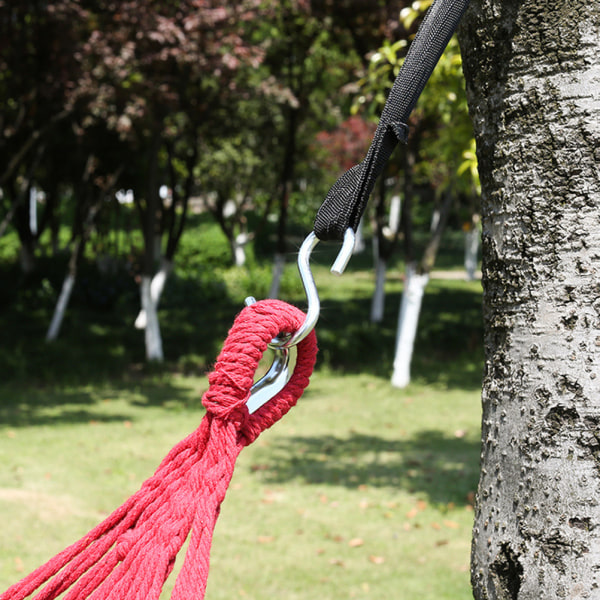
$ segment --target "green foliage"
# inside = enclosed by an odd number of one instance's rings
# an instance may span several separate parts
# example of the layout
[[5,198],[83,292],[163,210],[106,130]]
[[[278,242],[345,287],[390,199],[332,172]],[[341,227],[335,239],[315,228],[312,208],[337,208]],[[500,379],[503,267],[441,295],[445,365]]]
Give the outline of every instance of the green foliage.
[[[43,381],[63,378],[96,381],[109,375],[127,372],[132,363],[143,359],[143,334],[131,327],[139,309],[139,293],[135,279],[137,271],[126,261],[114,263],[117,268],[109,273],[100,271],[91,254],[82,264],[59,340],[49,347],[43,341],[63,280],[67,257],[45,258],[27,280],[15,280],[16,269],[10,260],[0,262],[0,320],[5,338],[13,341],[0,347],[0,375],[9,380],[35,375]],[[270,252],[254,254],[249,246],[248,264],[242,268],[231,268],[227,239],[206,214],[193,218],[190,227],[182,239],[179,258],[165,288],[159,309],[168,370],[188,355],[203,356],[210,362],[218,352],[219,343],[247,296],[266,297],[270,286],[272,265]],[[338,247],[321,244],[313,254],[312,263],[322,302],[322,313],[319,323],[320,365],[349,372],[369,370],[385,377],[391,372],[397,312],[402,286],[403,264],[391,264],[385,320],[381,327],[367,321],[373,285],[369,251],[354,258],[345,276],[338,278],[328,273]],[[417,377],[431,377],[426,356],[438,360],[465,355],[465,373],[457,370],[447,378],[471,377],[471,350],[465,349],[465,340],[476,340],[475,349],[480,348],[481,324],[478,314],[481,299],[477,284],[445,282],[439,289],[433,281],[424,306],[423,328],[419,330],[414,371]],[[290,254],[282,282],[281,297],[303,307],[306,301],[295,263],[295,257]],[[443,239],[440,254],[443,268],[452,268],[462,264],[463,241],[458,232]],[[297,241],[301,241],[303,232],[299,227]],[[91,352],[94,361],[84,359]],[[417,236],[418,245],[426,242]],[[366,357],[364,347],[371,349]],[[443,377],[440,370],[434,376]]]
[[204,215],[196,221],[197,226],[191,225],[182,237],[175,267],[181,276],[192,279],[204,271],[212,272],[230,265],[230,253],[227,241],[220,230],[211,222],[206,220],[208,215]]
[[[456,36],[453,36],[420,97],[412,117],[410,125],[419,137],[419,159],[415,169],[417,180],[432,186],[440,191],[450,187],[457,193],[469,196],[478,195],[480,188],[474,144],[474,138],[465,94],[461,55]],[[407,39],[400,39],[394,42],[387,41],[371,55],[368,71],[360,81],[360,89],[353,106],[353,113],[363,110],[372,118],[377,118],[383,108],[389,91],[404,61],[409,44]],[[406,31],[413,29],[430,5],[432,0],[420,0],[403,9],[400,14],[400,19]]]

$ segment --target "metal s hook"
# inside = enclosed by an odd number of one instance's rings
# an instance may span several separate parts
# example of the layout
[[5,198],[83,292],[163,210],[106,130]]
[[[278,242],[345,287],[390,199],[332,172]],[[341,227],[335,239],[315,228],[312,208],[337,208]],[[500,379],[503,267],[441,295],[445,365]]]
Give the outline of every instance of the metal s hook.
[[[305,292],[308,304],[306,319],[300,329],[295,332],[289,340],[283,343],[283,347],[291,347],[303,340],[315,327],[320,313],[320,300],[310,265],[310,257],[312,252],[319,240],[313,230],[305,239],[298,253],[298,269]],[[333,274],[341,275],[345,269],[352,255],[355,243],[355,234],[352,228],[348,228],[345,233],[344,241],[335,261],[330,270]]]
[[[266,374],[252,385],[249,397],[246,403],[249,413],[253,413],[265,404],[283,389],[291,377],[295,363],[296,349],[295,347],[290,348],[282,347],[278,338],[275,338],[268,346],[273,352],[273,361],[269,369]],[[246,304],[250,305],[256,302],[254,298],[250,297],[246,299]]]
[[[307,299],[308,305],[306,319],[300,328],[290,336],[274,338],[269,345],[274,354],[274,359],[267,373],[252,386],[247,404],[250,415],[256,411],[283,389],[291,377],[293,371],[292,360],[296,354],[295,346],[303,340],[315,327],[320,313],[320,301],[318,292],[310,266],[310,257],[313,250],[319,241],[315,233],[311,232],[304,241],[298,253],[298,269]],[[345,269],[352,255],[355,242],[355,232],[350,228],[346,231],[342,247],[331,269],[334,274],[341,275]],[[247,297],[245,303],[249,306],[257,301],[252,297]]]

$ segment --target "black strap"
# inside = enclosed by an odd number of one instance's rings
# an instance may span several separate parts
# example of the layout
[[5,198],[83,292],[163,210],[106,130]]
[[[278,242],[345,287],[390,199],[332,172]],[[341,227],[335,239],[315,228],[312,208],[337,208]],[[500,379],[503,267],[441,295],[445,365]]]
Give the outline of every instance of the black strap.
[[350,226],[356,231],[370,195],[378,178],[398,142],[406,143],[408,132],[408,119],[425,85],[454,32],[470,0],[435,0],[426,15],[409,49],[408,53],[386,101],[376,132],[365,159],[341,176],[331,188],[317,214],[314,226],[314,232],[320,240],[343,240],[345,232]]

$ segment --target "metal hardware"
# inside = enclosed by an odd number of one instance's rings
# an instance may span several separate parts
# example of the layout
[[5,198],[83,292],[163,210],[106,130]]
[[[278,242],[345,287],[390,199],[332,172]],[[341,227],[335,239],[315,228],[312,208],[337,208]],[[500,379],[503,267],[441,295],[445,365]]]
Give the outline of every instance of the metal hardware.
[[[295,346],[303,340],[315,327],[319,317],[320,309],[320,300],[310,265],[310,257],[313,250],[319,241],[315,233],[311,232],[304,241],[298,253],[298,269],[305,292],[308,304],[307,314],[304,322],[300,328],[291,335],[284,335],[274,338],[268,346],[274,353],[274,359],[267,373],[252,386],[247,404],[250,414],[256,411],[283,389],[291,377],[295,363]],[[345,269],[352,255],[355,242],[355,233],[350,227],[346,232],[341,250],[338,254],[331,269],[332,274],[341,275]],[[245,299],[247,307],[257,302],[252,296]]]
[[[305,239],[299,251],[298,258],[298,269],[305,292],[308,304],[306,318],[303,324],[283,346],[288,347],[296,345],[306,337],[315,328],[320,312],[320,301],[318,292],[310,266],[310,257],[313,250],[319,241],[315,233],[311,232]],[[349,227],[346,231],[342,246],[331,269],[332,274],[341,275],[345,269],[352,255],[355,242],[355,232]]]

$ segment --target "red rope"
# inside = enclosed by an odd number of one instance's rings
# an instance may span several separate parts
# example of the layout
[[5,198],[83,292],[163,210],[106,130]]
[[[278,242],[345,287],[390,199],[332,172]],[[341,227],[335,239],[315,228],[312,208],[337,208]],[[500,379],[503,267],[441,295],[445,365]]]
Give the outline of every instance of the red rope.
[[305,315],[293,306],[271,299],[245,308],[235,320],[209,379],[210,387],[202,399],[207,412],[198,429],[174,447],[164,459],[153,476],[144,482],[139,491],[84,537],[0,595],[0,600],[23,600],[37,591],[36,600],[52,600],[65,593],[64,600],[149,600],[158,599],[164,583],[174,567],[176,556],[192,529],[191,540],[171,597],[176,600],[204,597],[209,566],[209,555],[214,527],[240,451],[280,418],[296,403],[308,383],[316,358],[316,338],[314,331],[298,345],[297,362],[291,379],[281,392],[250,416],[246,404],[257,366],[269,342],[280,333],[292,333],[302,325]]

